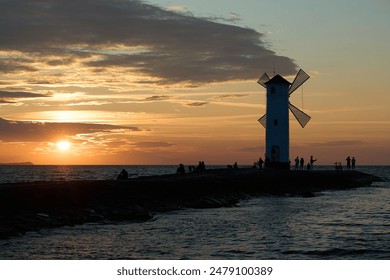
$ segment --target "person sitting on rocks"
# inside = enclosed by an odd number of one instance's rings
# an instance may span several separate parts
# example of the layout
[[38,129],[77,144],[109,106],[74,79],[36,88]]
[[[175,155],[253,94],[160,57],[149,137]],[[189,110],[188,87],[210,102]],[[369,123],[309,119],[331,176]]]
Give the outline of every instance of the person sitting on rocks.
[[185,169],[183,164],[180,164],[178,168],[177,169],[177,174],[185,174]]

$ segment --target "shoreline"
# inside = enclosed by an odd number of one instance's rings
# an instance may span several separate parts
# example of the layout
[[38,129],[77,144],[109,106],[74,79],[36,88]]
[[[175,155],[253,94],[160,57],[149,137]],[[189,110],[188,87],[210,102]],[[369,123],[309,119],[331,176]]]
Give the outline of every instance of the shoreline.
[[40,229],[74,225],[90,222],[121,221],[146,221],[153,217],[154,213],[158,213],[189,208],[203,208],[234,207],[241,199],[259,196],[291,196],[312,197],[318,192],[328,190],[337,190],[355,188],[369,185],[374,182],[383,180],[379,177],[357,171],[293,171],[259,170],[251,169],[212,169],[197,173],[175,174],[150,176],[121,180],[107,180],[59,181],[47,181],[27,183],[0,184],[0,239],[10,238],[29,231],[35,231]]

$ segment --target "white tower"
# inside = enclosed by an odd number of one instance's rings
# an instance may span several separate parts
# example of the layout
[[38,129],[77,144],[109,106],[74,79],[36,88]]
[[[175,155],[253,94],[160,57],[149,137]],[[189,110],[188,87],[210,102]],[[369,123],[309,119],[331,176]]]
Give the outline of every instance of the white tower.
[[289,108],[303,128],[307,123],[312,118],[294,106],[289,101],[289,96],[306,81],[310,77],[302,70],[300,70],[292,83],[289,82],[279,75],[275,75],[271,80],[266,73],[258,80],[258,83],[266,88],[267,99],[266,114],[261,117],[259,121],[266,129],[266,167],[281,169],[290,169],[289,144]]

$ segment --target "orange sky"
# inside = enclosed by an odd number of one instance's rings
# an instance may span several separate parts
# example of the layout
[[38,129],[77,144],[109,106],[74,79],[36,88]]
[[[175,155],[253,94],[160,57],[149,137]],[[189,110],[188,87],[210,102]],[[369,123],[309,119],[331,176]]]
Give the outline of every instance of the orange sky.
[[[0,43],[0,162],[17,162],[30,161],[36,164],[195,164],[201,159],[209,164],[251,164],[264,154],[265,130],[256,120],[265,113],[265,90],[255,82],[265,72],[272,76],[274,65],[277,73],[292,81],[299,68],[303,68],[311,77],[290,99],[293,104],[310,115],[312,119],[303,130],[290,114],[290,158],[315,156],[318,164],[333,164],[336,160],[344,163],[347,156],[356,156],[358,164],[390,164],[390,125],[388,79],[390,24],[385,12],[390,10],[390,6],[371,5],[367,1],[357,1],[364,6],[340,12],[333,15],[334,24],[328,24],[325,17],[301,30],[301,19],[294,24],[288,19],[275,23],[265,14],[257,18],[250,15],[251,5],[245,1],[236,10],[233,1],[228,9],[238,17],[224,19],[214,10],[216,18],[201,16],[202,11],[189,6],[191,1],[177,1],[175,8],[156,6],[138,1],[97,2],[93,7],[83,0],[74,5],[61,0],[47,5],[26,1],[9,1],[0,11],[3,22],[0,28],[0,37],[8,39]],[[368,6],[377,12],[372,21],[360,22],[351,20],[364,12]],[[308,18],[316,11],[311,6],[304,14]],[[69,147],[56,145],[60,141],[68,141]],[[331,1],[322,8],[331,7]]]

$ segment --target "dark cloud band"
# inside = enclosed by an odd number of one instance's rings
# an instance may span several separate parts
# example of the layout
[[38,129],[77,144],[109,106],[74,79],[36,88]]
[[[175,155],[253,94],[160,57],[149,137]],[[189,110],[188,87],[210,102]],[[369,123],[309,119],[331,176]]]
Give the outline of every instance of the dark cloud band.
[[0,131],[3,131],[0,135],[0,141],[9,142],[30,142],[40,142],[49,141],[59,136],[74,136],[78,134],[88,134],[100,132],[111,132],[121,130],[130,132],[133,131],[140,131],[141,129],[137,127],[126,127],[110,125],[98,124],[70,123],[45,123],[21,121],[12,121],[0,118]]
[[256,79],[260,73],[270,69],[275,62],[279,69],[283,69],[283,74],[295,73],[296,65],[290,58],[276,55],[272,50],[268,49],[262,39],[264,35],[252,29],[219,23],[185,14],[180,14],[135,0],[81,0],[77,1],[59,0],[41,0],[37,1],[23,0],[6,1],[0,0],[0,16],[1,20],[0,37],[8,39],[0,41],[0,49],[19,52],[24,58],[24,62],[9,63],[18,60],[11,56],[5,57],[0,56],[0,72],[6,73],[22,71],[40,71],[33,66],[38,62],[45,63],[48,67],[62,65],[72,66],[76,58],[83,58],[83,66],[99,71],[109,71],[113,68],[126,69],[130,73],[155,78],[158,83],[171,84],[180,83],[197,84],[237,80]]

